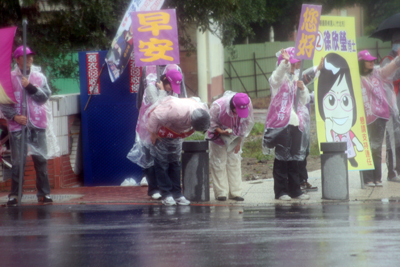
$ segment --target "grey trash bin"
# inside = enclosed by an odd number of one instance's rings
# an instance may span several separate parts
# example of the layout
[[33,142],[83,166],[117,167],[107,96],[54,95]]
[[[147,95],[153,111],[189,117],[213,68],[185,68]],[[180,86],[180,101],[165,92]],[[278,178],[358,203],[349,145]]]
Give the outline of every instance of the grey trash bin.
[[206,201],[210,201],[209,169],[208,141],[204,140],[199,141],[184,141],[182,147],[182,178],[183,194],[188,200],[196,202]]
[[335,200],[349,200],[348,170],[347,159],[347,154],[345,153],[347,149],[347,142],[326,142],[321,144],[321,150],[323,153],[321,156],[322,194],[322,199]]

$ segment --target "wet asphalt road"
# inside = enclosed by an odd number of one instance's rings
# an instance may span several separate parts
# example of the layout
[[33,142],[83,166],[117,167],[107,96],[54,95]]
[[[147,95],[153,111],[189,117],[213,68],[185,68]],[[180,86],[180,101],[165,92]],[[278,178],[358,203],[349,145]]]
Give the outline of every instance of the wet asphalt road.
[[176,207],[123,205],[76,205],[28,206],[0,209],[0,266],[168,266],[308,266],[398,266],[400,261],[400,203],[371,203],[359,205],[342,204],[264,207],[238,207],[180,206]]

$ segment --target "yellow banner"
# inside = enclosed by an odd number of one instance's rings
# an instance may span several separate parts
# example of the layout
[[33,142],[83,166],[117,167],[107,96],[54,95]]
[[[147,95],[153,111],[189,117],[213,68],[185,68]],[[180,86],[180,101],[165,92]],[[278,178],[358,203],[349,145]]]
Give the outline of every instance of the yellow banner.
[[374,169],[374,165],[371,153],[368,136],[361,88],[356,46],[355,21],[353,17],[345,17],[321,16],[315,52],[313,60],[314,65],[318,65],[323,57],[324,59],[324,67],[315,83],[315,105],[317,125],[317,131],[319,143],[324,142],[347,142],[347,146],[348,166],[349,170],[365,170]]

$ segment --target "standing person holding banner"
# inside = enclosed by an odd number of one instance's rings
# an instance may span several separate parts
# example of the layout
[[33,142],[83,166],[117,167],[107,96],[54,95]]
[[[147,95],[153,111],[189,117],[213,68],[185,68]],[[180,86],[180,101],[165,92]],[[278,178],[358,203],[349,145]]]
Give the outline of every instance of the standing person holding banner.
[[[400,182],[400,119],[398,109],[400,106],[400,96],[399,92],[400,82],[400,69],[397,70],[393,78],[393,84],[394,88],[395,96],[391,101],[392,103],[397,105],[397,109],[390,109],[395,113],[391,113],[388,121],[386,127],[386,163],[388,170],[387,181]],[[396,30],[392,35],[391,40],[392,45],[392,49],[387,56],[383,58],[381,63],[381,67],[383,67],[390,63],[397,55],[397,51],[400,46],[400,31]]]
[[[11,189],[7,206],[16,206],[18,203],[17,199],[19,184],[19,176],[20,172],[24,173],[25,168],[20,169],[20,161],[22,157],[24,167],[29,146],[36,173],[37,198],[39,203],[48,204],[54,202],[50,196],[50,187],[47,169],[47,164],[48,150],[46,140],[46,129],[48,125],[48,116],[51,112],[49,106],[45,105],[51,94],[46,78],[41,72],[41,68],[33,65],[33,55],[35,54],[29,47],[25,47],[27,56],[26,65],[27,77],[22,76],[23,64],[23,46],[20,46],[14,51],[13,56],[17,64],[15,68],[11,73],[12,85],[17,104],[1,104],[1,110],[8,121],[8,126],[11,133],[10,141],[12,158],[12,178]],[[21,114],[23,89],[27,96],[27,112],[26,116]],[[24,124],[26,127],[25,143],[22,139],[22,130]],[[21,156],[21,146],[24,142],[24,152]]]
[[[275,148],[275,159],[273,169],[275,199],[288,201],[294,198],[307,201],[310,197],[302,192],[300,187],[299,168],[299,162],[303,161],[305,158],[309,140],[309,129],[310,117],[306,105],[310,100],[309,91],[304,85],[303,81],[299,80],[294,71],[300,67],[300,61],[294,58],[294,48],[292,47],[286,49],[282,49],[278,58],[277,67],[270,77],[269,82],[271,86],[271,103],[269,108],[265,125],[263,144],[263,149],[264,153],[268,153],[269,149]],[[296,113],[294,106],[297,91],[300,87],[299,100]]]
[[369,138],[375,169],[371,170],[363,171],[364,184],[371,187],[378,186],[382,187],[382,180],[381,182],[382,172],[381,168],[382,162],[382,145],[384,138],[386,124],[391,114],[398,114],[397,105],[391,103],[391,100],[395,100],[395,94],[393,88],[393,76],[400,67],[400,47],[397,51],[397,57],[384,67],[374,67],[374,62],[377,58],[372,56],[367,50],[360,51],[358,54],[359,68],[360,72],[363,97]]

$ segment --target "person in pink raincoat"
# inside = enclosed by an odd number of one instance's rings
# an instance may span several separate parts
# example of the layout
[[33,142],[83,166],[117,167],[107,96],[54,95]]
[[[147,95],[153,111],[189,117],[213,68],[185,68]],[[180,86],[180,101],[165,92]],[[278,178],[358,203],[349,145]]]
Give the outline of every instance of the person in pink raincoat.
[[365,185],[371,187],[378,186],[382,186],[382,145],[384,138],[386,124],[390,117],[391,109],[395,108],[397,111],[397,106],[392,104],[390,99],[395,99],[395,95],[393,87],[393,76],[400,67],[400,48],[397,52],[397,57],[384,67],[374,67],[374,62],[377,58],[372,56],[367,50],[360,51],[358,54],[359,67],[361,78],[361,82],[365,113],[371,150],[375,169],[362,172]]
[[228,198],[238,201],[243,201],[242,192],[241,157],[240,151],[243,143],[243,139],[249,134],[254,125],[253,109],[251,101],[247,94],[243,93],[238,93],[226,91],[223,96],[212,103],[210,110],[211,124],[208,130],[208,136],[211,140],[209,144],[210,152],[210,172],[213,183],[213,187],[215,199],[220,201],[224,201]]
[[[388,171],[387,174],[387,180],[394,182],[400,182],[400,115],[399,117],[400,97],[399,91],[400,83],[400,69],[397,70],[393,77],[394,95],[390,98],[392,106],[391,112],[389,120],[386,125],[386,163]],[[398,48],[400,48],[400,30],[396,30],[392,35],[392,39],[391,42],[392,48],[388,55],[382,59],[380,66],[384,67],[396,58]],[[397,109],[395,108],[397,105]]]
[[[44,105],[51,95],[51,91],[47,83],[47,79],[39,70],[39,68],[32,65],[34,52],[28,47],[26,47],[27,58],[26,63],[27,77],[22,76],[23,62],[23,45],[15,50],[13,55],[16,61],[17,65],[11,74],[12,85],[17,103],[8,105],[1,105],[1,110],[8,121],[8,127],[11,134],[10,141],[12,157],[12,175],[11,190],[7,204],[9,206],[14,206],[18,204],[17,200],[19,184],[19,173],[25,171],[20,169],[21,149],[22,125],[26,125],[25,145],[23,159],[26,160],[28,143],[30,147],[36,173],[37,198],[40,203],[48,204],[53,202],[50,196],[50,188],[49,179],[47,171],[47,161],[46,156],[47,152],[46,135],[47,120],[46,113],[46,105]],[[24,89],[27,97],[27,102],[26,116],[21,114],[22,108],[22,99]]]
[[[151,142],[153,143],[155,152],[154,167],[158,186],[161,192],[162,198],[162,203],[167,206],[176,205],[188,205],[191,203],[182,195],[181,182],[181,165],[180,161],[183,139],[194,133],[194,131],[205,131],[209,128],[210,122],[210,117],[206,104],[200,102],[199,98],[180,98],[169,96],[157,102],[149,108],[145,115],[147,128],[150,133]],[[171,83],[172,87],[179,85]]]
[[[309,113],[306,105],[310,99],[309,92],[301,80],[300,81],[294,71],[300,67],[300,61],[294,58],[294,47],[282,49],[278,61],[278,65],[276,69],[272,74],[269,80],[271,88],[271,101],[266,120],[264,133],[263,146],[264,153],[268,153],[269,149],[275,148],[275,157],[273,169],[275,199],[288,201],[294,198],[305,200],[309,199],[309,196],[303,193],[300,187],[299,167],[299,163],[305,160],[309,139]],[[296,112],[294,108],[297,88],[300,88],[299,101]]]
[[151,142],[150,138],[150,134],[147,129],[144,115],[151,106],[159,100],[171,95],[177,96],[180,92],[180,86],[176,86],[172,87],[172,84],[180,84],[182,80],[182,75],[177,65],[172,65],[177,68],[170,67],[168,71],[160,77],[160,81],[157,83],[157,67],[154,65],[148,66],[144,69],[146,77],[144,83],[146,86],[144,90],[143,99],[140,108],[136,129],[135,144],[127,156],[127,158],[138,165],[143,168],[143,177],[140,183],[143,186],[148,186],[148,190],[147,195],[157,200],[162,198],[158,186],[154,166],[154,155],[155,157],[154,147]]

